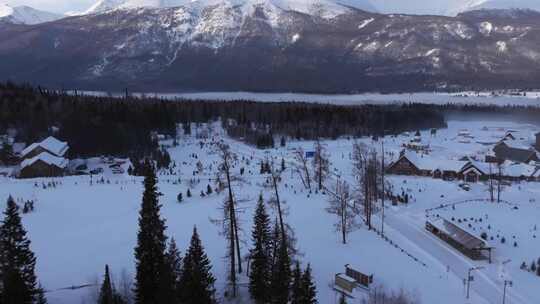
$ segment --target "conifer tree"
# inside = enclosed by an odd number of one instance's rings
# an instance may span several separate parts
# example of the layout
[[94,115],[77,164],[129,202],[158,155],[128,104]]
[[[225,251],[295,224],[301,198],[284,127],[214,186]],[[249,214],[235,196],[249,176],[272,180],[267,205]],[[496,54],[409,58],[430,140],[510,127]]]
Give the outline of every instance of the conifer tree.
[[302,274],[299,263],[297,260],[293,273],[292,277],[291,294],[291,304],[302,304],[305,297],[302,282],[303,284],[302,278]]
[[181,273],[182,269],[182,259],[175,240],[174,241],[174,237],[169,243],[168,249],[166,255],[166,268],[167,274],[168,286],[173,286],[170,290],[171,294],[168,297],[175,300],[175,302],[179,302],[181,293],[181,281],[182,277]]
[[251,270],[249,276],[249,290],[252,297],[256,303],[268,303],[268,290],[270,281],[271,263],[271,254],[270,256],[271,243],[270,220],[265,208],[263,199],[261,193],[254,216],[254,225],[252,233],[253,247],[250,254],[251,256]]
[[2,290],[0,303],[5,303],[30,304],[35,303],[39,291],[37,285],[35,271],[36,258],[30,248],[30,240],[28,239],[19,214],[19,208],[11,196],[7,201],[7,206],[4,215],[4,220],[0,228],[0,248],[2,249],[0,253],[0,269]]
[[212,304],[217,303],[215,299],[215,291],[214,287],[215,279],[211,272],[211,265],[202,245],[195,226],[193,231],[193,235],[191,239],[190,246],[183,260],[182,277],[182,288],[181,303],[186,304]]
[[137,245],[135,249],[136,268],[135,287],[134,291],[136,304],[144,304],[167,303],[172,300],[165,298],[168,290],[173,287],[165,284],[164,270],[166,269],[165,252],[166,245],[165,226],[165,222],[160,216],[160,206],[158,199],[157,182],[153,166],[148,160],[145,165],[145,170],[144,189],[141,208],[139,218],[139,227]]
[[347,304],[347,302],[345,296],[342,294],[340,298],[339,304]]
[[277,257],[272,275],[271,288],[272,297],[271,302],[273,304],[287,304],[289,299],[289,287],[291,278],[290,259],[288,251],[288,247],[286,241],[282,238],[280,243]]
[[302,276],[302,289],[304,293],[305,297],[303,300],[302,304],[316,304],[317,302],[316,296],[317,297],[316,287],[313,281],[313,279],[311,273],[311,267],[308,263],[307,267]]
[[35,304],[47,304],[47,300],[45,296],[45,292],[42,286],[40,284],[38,288]]
[[98,302],[98,304],[114,304],[113,288],[112,285],[109,272],[109,268],[107,264],[105,267],[105,273],[103,282],[101,286]]

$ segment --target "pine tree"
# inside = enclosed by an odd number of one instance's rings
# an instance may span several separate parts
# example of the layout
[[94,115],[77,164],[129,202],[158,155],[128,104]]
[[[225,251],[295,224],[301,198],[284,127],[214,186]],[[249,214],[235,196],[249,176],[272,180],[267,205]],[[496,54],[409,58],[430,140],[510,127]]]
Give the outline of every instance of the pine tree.
[[347,302],[345,296],[342,294],[340,298],[339,304],[347,304]]
[[45,296],[45,291],[41,285],[41,283],[38,287],[37,295],[36,298],[35,303],[38,304],[47,304],[47,300]]
[[215,291],[214,287],[215,279],[211,273],[211,265],[202,245],[195,226],[193,231],[193,235],[191,239],[190,246],[183,260],[181,296],[181,303],[186,304],[212,304],[217,303],[215,299]]
[[186,195],[189,199],[192,195],[190,189],[188,189]]
[[531,263],[530,269],[532,273],[536,272],[536,267],[537,269],[536,265],[536,261],[533,260]]
[[273,304],[287,304],[289,297],[289,288],[291,277],[290,260],[287,243],[282,238],[279,247],[278,254],[272,275],[271,288],[272,297],[271,302]]
[[303,291],[305,294],[305,298],[303,302],[301,303],[306,304],[316,304],[317,302],[317,294],[316,287],[313,281],[313,279],[311,273],[311,267],[308,263],[307,267],[302,276],[302,287]]
[[249,276],[249,290],[252,297],[256,303],[267,303],[269,294],[268,293],[269,284],[270,280],[271,262],[270,247],[271,249],[270,220],[268,215],[266,212],[263,199],[261,193],[254,216],[254,225],[252,233],[253,247],[251,251],[251,270]]
[[101,286],[98,302],[98,304],[114,304],[113,288],[112,285],[109,272],[109,268],[107,264],[105,267],[105,273],[103,282]]
[[303,283],[302,278],[302,273],[300,267],[299,262],[296,262],[296,265],[292,276],[291,297],[291,304],[300,304],[304,303],[305,296],[302,283]]
[[180,301],[181,289],[181,285],[182,273],[181,275],[182,267],[182,259],[176,243],[173,237],[169,243],[169,246],[166,255],[166,268],[167,274],[168,286],[172,286],[171,293],[169,297],[176,300],[175,303]]
[[39,293],[37,286],[35,271],[36,258],[30,248],[30,240],[28,239],[19,214],[19,208],[11,196],[7,201],[7,206],[4,214],[5,218],[0,227],[0,248],[2,249],[0,253],[0,267],[2,292],[1,295],[1,303],[6,303],[29,304],[34,303]]
[[136,269],[136,279],[134,292],[136,304],[144,304],[167,303],[172,300],[165,298],[166,293],[171,287],[164,283],[165,277],[163,274],[166,266],[165,257],[166,237],[164,233],[166,228],[164,220],[160,216],[160,206],[158,199],[157,182],[153,166],[147,161],[145,165],[145,173],[143,198],[139,218],[139,227],[137,245],[135,249]]

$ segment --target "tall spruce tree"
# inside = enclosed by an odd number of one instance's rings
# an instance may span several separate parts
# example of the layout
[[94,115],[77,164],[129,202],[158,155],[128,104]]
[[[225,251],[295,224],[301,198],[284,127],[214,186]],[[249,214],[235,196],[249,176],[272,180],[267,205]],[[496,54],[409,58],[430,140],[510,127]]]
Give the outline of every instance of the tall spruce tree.
[[254,224],[252,234],[253,247],[250,254],[251,256],[251,270],[249,276],[249,290],[252,297],[256,303],[267,303],[269,299],[269,291],[271,268],[271,242],[270,219],[265,208],[263,199],[261,194],[258,201],[254,217]]
[[4,214],[5,218],[0,227],[0,264],[1,284],[2,288],[1,293],[1,303],[26,304],[30,304],[35,303],[40,294],[37,285],[35,271],[36,258],[30,248],[30,240],[28,239],[19,214],[19,208],[11,196],[7,201],[7,206]]
[[41,285],[39,285],[38,288],[36,299],[35,303],[38,304],[47,304],[47,300],[45,296],[45,291]]
[[288,251],[288,247],[286,242],[282,237],[279,247],[276,261],[273,269],[271,285],[271,290],[270,288],[272,294],[271,299],[271,304],[287,304],[289,299],[289,290],[291,278],[290,259]]
[[301,271],[299,262],[297,260],[293,273],[292,277],[291,294],[291,304],[303,304],[304,302],[305,296],[303,288],[302,273]]
[[217,303],[215,299],[215,290],[214,286],[215,280],[211,272],[211,265],[202,245],[195,226],[193,231],[193,235],[191,239],[190,246],[183,260],[181,296],[181,303],[186,304],[212,304]]
[[180,301],[181,293],[181,282],[182,260],[179,249],[178,250],[177,245],[173,237],[169,243],[168,249],[166,255],[166,266],[168,285],[174,287],[170,290],[171,294],[169,296],[170,298],[175,299],[175,303]]
[[149,161],[145,161],[145,168],[144,191],[143,193],[142,204],[139,216],[139,227],[137,245],[135,248],[136,270],[136,279],[134,292],[136,304],[157,304],[170,303],[173,299],[167,298],[168,292],[172,287],[166,282],[166,271],[165,249],[166,249],[165,222],[160,216],[160,205],[158,201],[159,195],[156,184],[157,182],[153,166]]
[[311,272],[311,267],[308,263],[307,267],[302,276],[302,289],[305,297],[302,303],[303,304],[314,304],[318,303],[317,300],[317,293],[315,284],[314,284]]
[[104,279],[102,283],[98,300],[98,304],[115,304],[114,301],[114,295],[112,283],[110,277],[109,268],[107,264],[105,267],[105,272]]

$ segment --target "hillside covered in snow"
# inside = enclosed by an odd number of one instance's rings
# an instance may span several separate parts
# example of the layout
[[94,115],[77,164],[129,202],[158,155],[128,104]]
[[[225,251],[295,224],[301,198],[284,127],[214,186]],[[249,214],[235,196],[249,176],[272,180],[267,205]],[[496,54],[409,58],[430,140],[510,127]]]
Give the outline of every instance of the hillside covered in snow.
[[33,25],[57,20],[63,18],[64,16],[59,14],[38,10],[28,6],[16,6],[14,7],[3,4],[0,4],[0,23],[9,23],[18,24]]

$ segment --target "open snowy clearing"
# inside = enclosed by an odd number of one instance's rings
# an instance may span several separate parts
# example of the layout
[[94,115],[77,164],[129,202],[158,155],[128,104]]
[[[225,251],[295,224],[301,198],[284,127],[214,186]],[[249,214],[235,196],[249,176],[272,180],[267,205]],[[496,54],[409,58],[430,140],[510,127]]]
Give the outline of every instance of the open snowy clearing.
[[[345,263],[353,265],[362,271],[374,274],[375,284],[397,291],[402,288],[419,297],[423,303],[497,303],[502,300],[503,278],[514,280],[514,286],[509,289],[509,303],[540,303],[540,296],[534,287],[540,282],[540,277],[519,269],[520,264],[540,257],[540,242],[532,236],[534,225],[540,224],[540,183],[521,183],[506,187],[502,198],[516,205],[518,209],[483,203],[465,204],[440,210],[440,216],[478,218],[488,215],[489,221],[476,223],[475,230],[488,225],[506,236],[506,243],[494,242],[494,264],[470,260],[424,230],[426,209],[470,199],[488,199],[487,184],[471,184],[470,192],[460,189],[458,183],[419,177],[392,176],[388,177],[396,192],[406,191],[412,196],[409,205],[386,206],[385,232],[391,243],[363,226],[350,234],[347,245],[342,245],[333,225],[337,219],[326,212],[327,198],[323,193],[308,193],[290,167],[293,149],[300,146],[307,150],[312,150],[313,141],[291,141],[283,148],[259,150],[225,137],[220,128],[215,128],[208,140],[183,135],[179,146],[168,149],[177,166],[173,175],[163,172],[158,175],[163,215],[167,220],[167,235],[175,238],[183,251],[187,247],[193,225],[197,226],[217,278],[217,288],[221,295],[226,283],[225,241],[219,233],[221,229],[209,220],[220,218],[224,195],[214,193],[203,198],[198,194],[212,184],[219,157],[214,151],[214,143],[223,138],[239,156],[233,170],[238,173],[241,167],[245,167],[244,184],[235,184],[236,197],[241,200],[239,213],[245,244],[241,250],[243,255],[249,250],[253,208],[260,192],[267,200],[272,194],[265,186],[268,176],[259,174],[259,161],[270,158],[279,164],[283,157],[288,164],[280,188],[282,198],[287,202],[288,213],[286,220],[295,230],[302,264],[312,264],[320,303],[337,303],[338,296],[331,285],[335,274],[343,272]],[[25,180],[0,178],[0,203],[4,204],[9,194],[19,201],[31,199],[35,201],[36,212],[22,216],[38,258],[38,276],[48,292],[49,303],[56,304],[90,302],[94,287],[72,290],[57,290],[74,285],[93,284],[101,276],[105,264],[109,264],[117,279],[123,270],[130,274],[134,272],[133,249],[136,241],[137,219],[141,201],[142,179],[105,171],[104,175]],[[473,123],[469,122],[450,121],[447,129],[439,130],[434,138],[424,131],[421,136],[441,157],[452,159],[465,155],[485,153],[487,148],[482,142],[492,140],[511,128],[522,145],[531,141],[530,135],[539,130],[537,126],[507,122],[486,121]],[[324,142],[330,154],[334,173],[352,182],[350,154],[354,140],[347,138]],[[475,281],[471,283],[471,299],[466,301],[463,283],[468,267],[485,266],[484,270],[475,273]],[[385,143],[388,155],[396,155],[409,136],[386,137]],[[459,142],[458,131],[467,128],[477,141]],[[359,303],[363,292],[359,289],[348,303]],[[362,142],[377,148],[381,143],[364,137]],[[246,288],[237,303],[249,303]],[[193,175],[199,159],[203,165],[203,171]],[[182,191],[185,202],[177,203],[177,196]],[[382,225],[378,213],[374,222],[377,228]],[[190,184],[193,197],[187,198],[185,194]],[[518,247],[513,247],[513,234],[518,240]],[[54,180],[57,186],[47,186]]]

